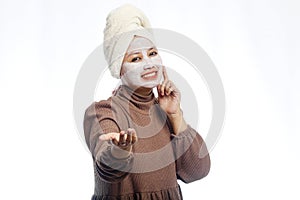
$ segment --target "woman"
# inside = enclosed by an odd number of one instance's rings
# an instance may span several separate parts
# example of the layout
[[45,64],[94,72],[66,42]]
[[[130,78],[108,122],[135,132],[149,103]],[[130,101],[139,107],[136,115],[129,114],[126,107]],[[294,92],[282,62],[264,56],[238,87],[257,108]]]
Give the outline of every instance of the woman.
[[[142,12],[133,6],[126,5],[112,11],[108,16],[106,27],[104,31],[105,40],[104,45],[104,52],[113,76],[121,79],[122,84],[109,99],[95,102],[85,112],[84,127],[86,142],[93,156],[95,176],[95,190],[92,199],[97,200],[104,199],[117,200],[137,199],[142,200],[146,199],[159,200],[179,200],[183,198],[177,180],[179,179],[186,183],[201,179],[208,174],[210,167],[210,159],[204,141],[196,131],[185,122],[180,106],[180,92],[169,78],[158,51],[154,44],[153,36],[149,30],[150,24]],[[206,152],[204,157],[199,157],[200,150]],[[157,88],[157,99],[152,91]]]

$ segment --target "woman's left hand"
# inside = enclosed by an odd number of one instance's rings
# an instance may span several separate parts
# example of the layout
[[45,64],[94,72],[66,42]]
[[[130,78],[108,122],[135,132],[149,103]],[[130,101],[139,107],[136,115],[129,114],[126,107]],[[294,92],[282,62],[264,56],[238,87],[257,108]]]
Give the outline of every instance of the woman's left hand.
[[165,111],[167,115],[175,115],[181,112],[180,107],[180,102],[181,96],[180,92],[173,82],[170,80],[169,79],[166,70],[165,66],[163,66],[163,76],[164,80],[161,85],[160,83],[157,87],[158,96],[158,100],[161,108]]

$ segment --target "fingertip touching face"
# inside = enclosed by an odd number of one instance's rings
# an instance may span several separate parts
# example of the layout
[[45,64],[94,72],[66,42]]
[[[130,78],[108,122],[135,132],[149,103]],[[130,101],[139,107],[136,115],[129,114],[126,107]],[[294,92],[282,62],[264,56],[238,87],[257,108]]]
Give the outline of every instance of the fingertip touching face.
[[120,73],[122,82],[127,85],[133,89],[141,88],[154,88],[159,84],[162,77],[162,61],[157,49],[152,42],[148,39],[143,37],[135,36],[131,42],[124,57]]

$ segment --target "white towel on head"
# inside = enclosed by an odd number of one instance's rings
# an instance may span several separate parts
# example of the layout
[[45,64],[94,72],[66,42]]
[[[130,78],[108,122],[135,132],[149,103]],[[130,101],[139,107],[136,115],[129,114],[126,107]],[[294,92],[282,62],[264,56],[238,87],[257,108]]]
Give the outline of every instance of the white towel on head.
[[124,56],[128,47],[134,36],[141,36],[146,38],[150,40],[154,43],[154,38],[152,33],[150,29],[150,22],[142,11],[135,7],[129,4],[124,5],[115,9],[110,12],[106,19],[106,26],[104,30],[104,52],[106,60],[109,66],[110,71],[112,76],[116,78],[120,78],[120,71]]

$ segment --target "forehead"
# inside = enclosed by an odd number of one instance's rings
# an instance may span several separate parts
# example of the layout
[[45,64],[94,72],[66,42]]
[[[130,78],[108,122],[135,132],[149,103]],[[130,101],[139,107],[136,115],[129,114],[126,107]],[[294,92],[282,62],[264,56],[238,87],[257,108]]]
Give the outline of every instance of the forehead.
[[148,39],[144,37],[136,36],[135,36],[131,42],[127,50],[127,52],[135,51],[137,50],[148,49],[156,46]]

